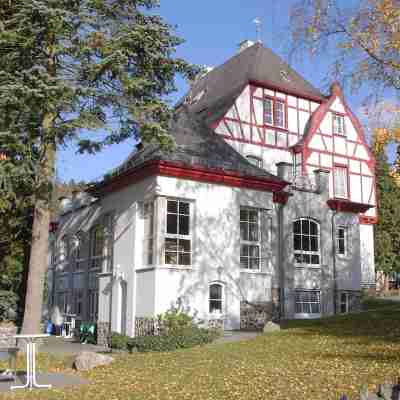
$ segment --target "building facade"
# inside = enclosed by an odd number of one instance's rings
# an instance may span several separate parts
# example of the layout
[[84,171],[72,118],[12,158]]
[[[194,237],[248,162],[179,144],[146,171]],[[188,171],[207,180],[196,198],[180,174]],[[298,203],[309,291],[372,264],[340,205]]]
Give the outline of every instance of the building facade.
[[333,84],[329,96],[321,94],[270,50],[257,43],[244,42],[238,54],[221,66],[209,71],[195,81],[187,95],[177,106],[170,128],[177,144],[174,152],[167,152],[154,145],[138,146],[121,166],[72,199],[63,199],[63,211],[52,235],[53,255],[49,273],[49,286],[52,290],[51,303],[60,307],[63,312],[77,314],[83,321],[96,321],[101,329],[135,335],[135,327],[141,319],[158,315],[178,305],[204,323],[222,320],[225,329],[258,327],[270,318],[309,318],[357,309],[361,287],[372,287],[375,283],[373,236],[373,225],[376,221],[374,161],[359,122],[346,103],[338,84]]

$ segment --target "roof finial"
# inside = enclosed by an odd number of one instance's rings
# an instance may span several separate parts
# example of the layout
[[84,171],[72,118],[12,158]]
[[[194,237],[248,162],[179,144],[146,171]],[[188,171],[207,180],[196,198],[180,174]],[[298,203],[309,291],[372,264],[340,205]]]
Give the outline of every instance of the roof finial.
[[260,18],[258,17],[256,17],[253,21],[253,22],[256,26],[256,31],[257,41],[258,43],[262,43],[261,36],[261,32],[262,22]]

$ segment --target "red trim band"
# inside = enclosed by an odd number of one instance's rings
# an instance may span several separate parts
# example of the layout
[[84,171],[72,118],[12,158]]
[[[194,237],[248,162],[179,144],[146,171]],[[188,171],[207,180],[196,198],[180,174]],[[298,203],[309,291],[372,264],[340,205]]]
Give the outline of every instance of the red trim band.
[[327,202],[328,206],[333,210],[345,212],[359,213],[363,213],[365,212],[369,209],[374,207],[373,205],[358,203],[343,199],[329,199]]
[[128,185],[144,179],[150,176],[159,175],[210,183],[219,184],[229,186],[274,192],[280,191],[289,184],[282,180],[272,180],[267,178],[243,175],[233,171],[228,171],[221,169],[211,169],[195,165],[189,166],[183,163],[167,161],[151,161],[124,173],[109,180],[96,185],[90,189],[90,192],[99,194],[112,192],[120,189]]

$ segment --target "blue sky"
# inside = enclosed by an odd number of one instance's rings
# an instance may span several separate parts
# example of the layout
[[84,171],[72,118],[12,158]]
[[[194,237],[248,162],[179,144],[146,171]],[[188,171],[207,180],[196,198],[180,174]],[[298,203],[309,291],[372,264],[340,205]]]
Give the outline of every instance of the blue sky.
[[[296,0],[210,0],[194,1],[172,0],[161,0],[161,6],[157,11],[171,24],[176,26],[177,35],[186,40],[177,50],[177,56],[182,57],[190,62],[200,65],[216,66],[221,64],[237,52],[237,44],[245,39],[256,40],[256,31],[253,21],[255,17],[259,17],[263,23],[261,38],[265,46],[269,47],[288,61],[287,57],[290,46],[290,38],[288,32],[290,10]],[[89,181],[100,177],[106,172],[121,163],[134,147],[134,142],[130,140],[118,145],[113,146],[96,155],[77,155],[73,145],[59,151],[57,167],[57,173],[59,178],[64,181],[72,179]],[[315,86],[321,88],[323,84],[323,80],[332,57],[328,54],[311,59],[308,54],[290,61],[293,67]],[[357,113],[363,97],[362,93],[355,94],[347,93],[347,99],[350,105]],[[171,98],[172,103],[184,94],[187,89],[185,82],[178,80],[179,91]]]

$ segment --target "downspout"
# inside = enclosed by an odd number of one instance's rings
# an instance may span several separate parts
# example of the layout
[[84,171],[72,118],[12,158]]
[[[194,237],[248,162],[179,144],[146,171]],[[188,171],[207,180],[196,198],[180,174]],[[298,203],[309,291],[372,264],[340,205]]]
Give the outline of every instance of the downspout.
[[285,291],[284,287],[285,281],[285,276],[283,266],[283,212],[284,204],[278,203],[278,268],[279,274],[280,296],[280,319],[284,318],[285,314]]
[[337,314],[337,278],[336,257],[336,233],[335,218],[338,213],[338,210],[333,210],[331,218],[331,222],[332,248],[333,272],[333,298],[334,314]]

